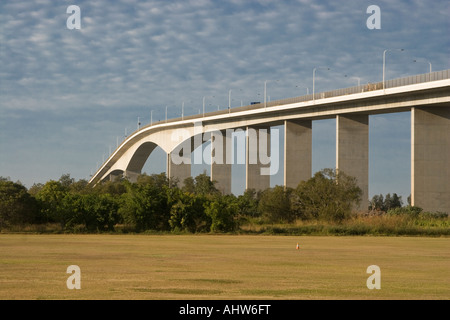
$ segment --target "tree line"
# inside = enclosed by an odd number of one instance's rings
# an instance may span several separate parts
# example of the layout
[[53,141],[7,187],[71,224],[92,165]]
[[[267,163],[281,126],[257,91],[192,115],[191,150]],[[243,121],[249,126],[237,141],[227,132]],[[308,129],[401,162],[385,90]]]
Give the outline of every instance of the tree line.
[[6,178],[0,178],[0,230],[16,225],[39,224],[58,224],[62,232],[114,232],[125,225],[129,232],[141,232],[149,230],[196,233],[201,232],[229,232],[238,231],[240,224],[257,219],[266,223],[292,223],[298,219],[340,222],[348,218],[361,200],[362,190],[356,185],[356,179],[334,169],[323,169],[306,181],[301,181],[295,189],[278,186],[259,192],[247,190],[241,195],[223,195],[217,189],[214,182],[204,173],[197,176],[187,178],[179,188],[179,182],[167,178],[165,173],[149,175],[143,174],[133,183],[125,179],[103,182],[93,186],[85,180],[76,180],[65,174],[58,180],[51,180],[43,184],[34,184],[29,190],[19,182],[13,182]]

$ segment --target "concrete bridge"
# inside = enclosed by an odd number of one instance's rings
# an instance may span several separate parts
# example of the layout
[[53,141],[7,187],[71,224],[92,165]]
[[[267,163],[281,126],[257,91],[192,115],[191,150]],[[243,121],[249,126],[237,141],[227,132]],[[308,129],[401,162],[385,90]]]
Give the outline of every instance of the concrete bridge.
[[312,175],[312,120],[336,118],[336,168],[356,178],[364,194],[360,209],[367,209],[368,204],[369,166],[369,115],[399,112],[411,112],[411,204],[432,211],[450,212],[450,69],[436,72],[343,89],[275,101],[158,122],[144,127],[130,135],[110,156],[90,179],[90,184],[122,175],[132,180],[136,179],[153,150],[158,146],[167,154],[167,175],[171,178],[178,178],[181,182],[191,174],[191,151],[200,146],[207,140],[211,141],[211,179],[217,181],[217,187],[224,193],[231,193],[231,154],[235,144],[230,132],[241,130],[245,132],[246,188],[261,190],[270,187],[270,174],[261,174],[271,166],[267,159],[273,160],[263,150],[270,150],[270,127],[284,125],[284,186],[296,187],[300,181],[309,179]]

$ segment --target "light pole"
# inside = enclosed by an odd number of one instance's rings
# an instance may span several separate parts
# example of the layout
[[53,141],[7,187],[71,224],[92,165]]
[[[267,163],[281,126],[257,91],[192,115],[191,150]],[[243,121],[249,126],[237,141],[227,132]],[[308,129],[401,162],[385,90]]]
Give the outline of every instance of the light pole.
[[267,105],[267,82],[272,81],[277,82],[280,80],[265,80],[264,85],[264,107],[266,111]]
[[404,49],[387,49],[383,51],[383,90],[385,90],[385,64],[386,52],[391,51],[404,51]]
[[344,77],[355,78],[358,80],[358,86],[360,86],[360,84],[361,78],[357,77],[349,77],[348,75],[344,75],[346,76]]
[[308,87],[300,86],[297,85],[296,88],[300,88],[308,90],[307,91],[307,95],[309,95],[309,88]]
[[182,103],[182,120],[184,120],[184,100]]
[[137,128],[138,131],[140,128],[141,122],[140,121],[140,117],[138,117]]
[[326,70],[330,70],[331,69],[327,67],[323,67],[319,66],[320,67],[314,67],[313,70],[313,93],[312,91],[313,97],[313,101],[315,104],[315,77],[316,69],[323,68],[328,69]]
[[203,118],[205,115],[205,101],[206,97],[213,98],[215,97],[213,96],[204,96],[203,99]]
[[152,126],[152,119],[153,115],[152,117],[153,111],[152,109],[151,112],[151,117],[150,126]]
[[231,108],[231,95],[232,91],[230,88],[229,92],[229,96],[228,94],[229,99],[229,103],[228,108],[230,114],[231,110],[230,112]]
[[[424,61],[428,63],[429,65],[429,81],[431,80],[432,66],[431,62],[427,60],[423,59],[419,59],[422,61]],[[414,63],[418,62],[417,61],[417,59],[413,60]]]
[[[165,119],[166,117],[165,121],[167,124],[168,118],[168,105],[166,105],[165,112]],[[176,105],[170,105],[171,107],[175,106],[176,108]]]
[[[432,71],[432,65],[430,61],[422,59],[419,60],[426,61],[429,65],[429,72],[431,75]],[[414,63],[418,62],[416,58],[415,60],[413,60]]]

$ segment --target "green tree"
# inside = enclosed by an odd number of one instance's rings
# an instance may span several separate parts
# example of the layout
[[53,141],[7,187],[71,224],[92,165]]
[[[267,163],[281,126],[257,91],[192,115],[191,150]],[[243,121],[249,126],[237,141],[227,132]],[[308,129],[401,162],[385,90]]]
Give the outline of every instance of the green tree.
[[176,187],[176,184],[173,183],[173,179],[171,180],[168,179],[165,173],[162,173],[158,174],[153,174],[151,175],[143,174],[139,176],[136,183],[142,186],[147,185],[151,185],[162,189],[164,187]]
[[102,182],[93,187],[93,191],[98,194],[108,194],[113,195],[119,197],[123,194],[127,192],[127,188],[126,185],[125,180],[117,180],[113,181],[108,181]]
[[397,208],[398,207],[402,207],[402,201],[401,196],[399,196],[395,193],[391,196],[390,192],[384,198],[382,194],[373,196],[371,202],[370,200],[369,209],[372,210],[377,210],[386,212],[391,209]]
[[395,192],[391,197],[390,193],[388,193],[385,198],[384,203],[384,210],[382,211],[387,211],[398,207],[402,207],[402,201],[401,196],[399,197]]
[[374,210],[385,211],[384,204],[384,198],[382,194],[378,195],[374,195],[369,203],[369,208],[370,210]]
[[108,194],[86,194],[68,193],[63,200],[66,212],[68,212],[68,219],[65,226],[66,229],[72,229],[78,225],[84,225],[87,231],[114,231],[114,226],[118,221],[118,204],[115,198]]
[[56,222],[60,223],[61,227],[64,228],[67,222],[70,217],[70,212],[67,211],[68,206],[64,203],[64,199],[68,193],[68,187],[63,186],[62,182],[51,180],[44,184],[44,186],[40,189],[36,195],[36,198],[40,204],[42,216],[45,222]]
[[212,200],[208,202],[205,206],[205,214],[211,218],[211,225],[210,230],[213,232],[230,232],[235,230],[238,226],[237,222],[235,218],[235,214],[237,210],[237,204],[234,200],[232,196],[217,196]]
[[215,185],[215,181],[211,181],[211,178],[205,173],[204,173],[195,177],[195,187],[194,192],[195,194],[204,195],[209,195],[220,194],[220,192],[216,189]]
[[183,182],[182,191],[199,195],[219,195],[220,193],[215,186],[216,181],[211,181],[211,179],[205,172],[198,175],[194,178],[188,176]]
[[297,215],[303,218],[312,218],[337,221],[342,221],[350,215],[354,206],[358,204],[361,200],[362,190],[357,186],[355,178],[347,175],[342,172],[337,173],[334,169],[323,169],[315,174],[311,179],[301,182],[296,189],[292,198],[292,206]]
[[173,231],[184,230],[193,233],[209,230],[211,223],[211,219],[206,215],[204,206],[207,200],[204,196],[186,192],[179,191],[177,199],[170,208],[170,217],[169,222],[170,226]]
[[295,215],[291,207],[291,194],[293,190],[290,188],[286,188],[286,189],[282,186],[274,186],[276,187],[264,190],[259,201],[259,210],[266,219],[272,223],[277,222],[291,222],[295,219]]
[[256,192],[255,189],[247,189],[242,195],[237,196],[237,212],[239,216],[243,216],[254,217],[260,216],[260,212],[258,209],[261,193]]
[[195,193],[195,181],[193,177],[189,176],[183,181],[183,185],[182,190],[184,192],[193,193],[191,194]]
[[167,204],[167,194],[164,189],[161,189],[151,184],[142,185],[132,184],[126,181],[125,185],[128,191],[122,195],[122,199],[119,211],[125,222],[134,225],[137,231],[154,230],[169,230],[169,225],[170,209]]
[[36,222],[38,211],[38,206],[36,200],[30,195],[25,187],[19,183],[15,183],[6,179],[0,179],[0,229],[6,226],[19,224],[20,225]]

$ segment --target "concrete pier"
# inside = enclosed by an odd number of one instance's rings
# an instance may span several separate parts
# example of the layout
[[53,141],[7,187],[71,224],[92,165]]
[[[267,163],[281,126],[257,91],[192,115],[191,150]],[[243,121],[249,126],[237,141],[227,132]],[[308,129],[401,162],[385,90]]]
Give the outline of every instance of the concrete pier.
[[[270,187],[270,175],[261,175],[261,168],[268,168],[271,164],[263,163],[261,156],[270,155],[270,128],[266,127],[247,127],[246,132],[246,190],[251,189],[258,191],[264,190]],[[261,130],[266,130],[266,143],[262,145],[261,135],[263,134]]]
[[357,114],[353,115],[336,115],[336,169],[356,178],[357,184],[362,190],[361,202],[357,210],[368,210],[368,205],[369,197],[368,193],[369,161],[368,153],[369,149],[369,116],[365,114]]
[[305,181],[311,178],[312,174],[312,120],[290,120],[284,122],[284,187],[296,188],[301,181]]
[[231,131],[227,133],[225,129],[221,131],[213,132],[211,135],[211,180],[216,182],[215,187],[223,194],[231,194],[232,161],[231,157],[232,153],[231,148],[232,144],[232,140]]
[[428,211],[437,211],[450,213],[450,107],[432,107],[422,108],[416,107],[411,109],[411,204],[422,208]]

